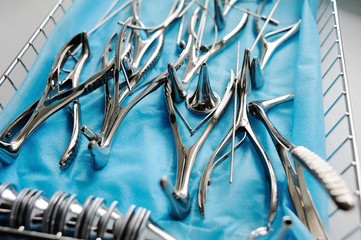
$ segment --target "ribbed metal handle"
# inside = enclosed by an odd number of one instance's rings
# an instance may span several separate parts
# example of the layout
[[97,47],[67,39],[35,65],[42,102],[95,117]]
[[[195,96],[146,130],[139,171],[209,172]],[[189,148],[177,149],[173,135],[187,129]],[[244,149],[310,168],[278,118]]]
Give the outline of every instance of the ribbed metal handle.
[[339,208],[343,210],[348,210],[354,207],[355,201],[352,193],[347,186],[345,181],[342,178],[330,164],[319,156],[305,147],[301,146],[298,146],[291,149],[290,154],[296,159],[303,165],[312,173],[314,177],[321,181],[323,185],[326,189],[332,199]]

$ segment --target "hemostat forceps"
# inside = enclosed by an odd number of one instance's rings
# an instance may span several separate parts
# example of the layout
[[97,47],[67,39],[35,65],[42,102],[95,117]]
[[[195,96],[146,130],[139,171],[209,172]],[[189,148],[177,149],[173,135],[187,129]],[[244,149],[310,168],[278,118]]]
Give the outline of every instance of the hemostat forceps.
[[[249,109],[253,116],[261,120],[270,134],[275,145],[285,170],[287,178],[289,191],[296,210],[297,214],[300,219],[313,235],[319,239],[327,239],[328,237],[326,232],[319,217],[307,188],[303,170],[300,165],[306,167],[310,172],[324,187],[335,203],[340,209],[347,210],[351,209],[355,203],[352,194],[344,181],[338,173],[329,164],[316,154],[304,147],[294,145],[281,135],[269,119],[266,114],[269,109],[283,102],[293,99],[293,94],[283,96],[269,100],[250,102]],[[294,169],[291,162],[289,154],[296,160],[295,164],[296,172]]]
[[267,229],[269,229],[275,217],[278,201],[278,197],[277,195],[278,191],[275,173],[271,163],[267,154],[257,139],[251,125],[248,117],[247,104],[247,96],[251,87],[250,70],[250,50],[246,48],[242,68],[240,73],[237,73],[237,89],[239,97],[239,106],[237,118],[235,124],[235,129],[231,128],[230,130],[217,148],[208,162],[203,173],[198,194],[198,203],[201,214],[204,214],[204,205],[206,197],[207,186],[209,182],[211,172],[215,166],[220,162],[215,158],[218,154],[225,146],[232,136],[232,132],[234,129],[236,133],[243,133],[248,136],[256,151],[259,156],[264,168],[270,190],[270,202]]
[[299,163],[310,171],[310,172],[324,187],[329,194],[331,198],[340,209],[347,210],[352,209],[355,203],[352,194],[345,182],[329,163],[316,154],[305,147],[301,146],[296,146],[281,135],[266,115],[266,111],[271,107],[279,102],[279,99],[273,100],[274,99],[266,101],[257,101],[249,103],[249,110],[253,116],[261,120],[276,143],[282,146],[283,150],[289,152],[292,157]]
[[177,124],[175,109],[172,97],[172,88],[169,82],[165,82],[165,95],[167,107],[169,113],[169,117],[175,141],[177,152],[177,165],[176,186],[174,187],[165,176],[162,178],[160,183],[163,190],[171,204],[173,218],[182,219],[186,217],[190,210],[190,203],[188,187],[192,168],[198,153],[209,134],[219,121],[231,98],[234,85],[234,79],[231,78],[224,95],[219,105],[216,109],[204,131],[198,139],[192,146],[188,147],[184,145],[181,139]]
[[[67,167],[74,158],[77,150],[78,136],[80,125],[80,107],[76,98],[74,98],[62,105],[52,104],[58,94],[69,88],[73,89],[77,87],[80,73],[84,64],[90,53],[87,37],[85,31],[73,37],[61,50],[55,60],[48,78],[47,84],[42,96],[17,117],[3,132],[0,137],[0,157],[3,162],[9,164],[16,158],[23,143],[32,132],[44,121],[54,113],[69,103],[73,101],[73,107],[72,111],[73,119],[73,127],[71,139],[68,147],[61,159],[59,164],[61,168]],[[81,46],[82,46],[82,50],[80,58],[78,59],[74,69],[70,71],[64,80],[62,80],[60,75],[63,67],[74,50]]]
[[[296,22],[296,23],[286,27],[268,33],[264,35],[262,34],[260,38],[262,46],[260,59],[261,69],[263,70],[264,68],[271,56],[278,47],[284,42],[290,38],[296,33],[298,32],[301,22],[301,20],[300,20]],[[286,33],[276,40],[271,42],[266,40],[268,39],[267,38],[274,36],[283,32],[287,32]],[[258,34],[261,30],[259,23],[259,18],[255,18],[255,24]],[[260,14],[263,7],[266,1],[262,1],[258,7],[257,10],[257,14]]]
[[[167,28],[177,17],[183,7],[184,1],[180,1],[174,11],[167,18],[164,22],[161,28],[156,31],[146,40],[142,40],[137,29],[130,29],[130,34],[126,34],[127,29],[134,20],[130,17],[123,26],[118,38],[117,46],[115,55],[115,59],[112,64],[114,65],[114,87],[113,96],[110,95],[109,86],[106,84],[106,102],[104,122],[100,134],[97,134],[85,126],[81,130],[90,142],[88,148],[93,158],[93,168],[98,169],[105,167],[109,159],[109,147],[119,125],[132,107],[147,95],[158,88],[164,81],[166,73],[160,74],[148,87],[125,106],[119,106],[130,94],[133,87],[137,84],[147,71],[151,69],[160,57],[161,52],[164,42],[164,33]],[[154,50],[149,58],[143,66],[139,66],[142,59],[149,50],[150,52],[152,44],[156,44]],[[128,87],[124,87],[124,85],[119,83],[119,73],[122,72]],[[135,48],[134,54],[131,53],[134,46]],[[133,9],[138,7],[138,5],[133,5]],[[137,10],[133,10],[133,16]],[[140,19],[137,15],[134,19]],[[134,44],[130,44],[133,40]]]
[[[246,23],[249,15],[245,13],[235,28],[212,46],[208,51],[201,56],[197,56],[196,51],[197,53],[196,44],[194,40],[191,47],[189,60],[183,77],[178,85],[178,86],[183,87],[181,89],[182,90],[172,94],[177,95],[179,100],[184,100],[186,96],[186,90],[188,87],[193,76],[197,73],[200,68],[208,59],[214,55],[236,35],[243,27]],[[194,30],[198,16],[199,8],[197,8],[194,12],[191,18],[189,28],[190,35],[195,35],[195,30]],[[179,76],[172,76],[173,79],[179,79]],[[180,89],[179,87],[176,89]],[[176,72],[173,73],[176,74]]]
[[[328,239],[327,234],[324,228],[307,187],[305,178],[303,170],[299,163],[295,161],[295,167],[294,167],[288,154],[287,149],[278,142],[276,138],[272,134],[272,139],[274,142],[287,177],[288,189],[298,217],[314,236],[318,239]],[[282,103],[293,99],[293,94],[288,94],[272,99],[263,101],[251,102],[250,105],[250,109],[254,110],[262,108],[265,114],[270,108]],[[253,114],[258,115],[258,112],[252,112]],[[258,107],[254,106],[257,105]]]

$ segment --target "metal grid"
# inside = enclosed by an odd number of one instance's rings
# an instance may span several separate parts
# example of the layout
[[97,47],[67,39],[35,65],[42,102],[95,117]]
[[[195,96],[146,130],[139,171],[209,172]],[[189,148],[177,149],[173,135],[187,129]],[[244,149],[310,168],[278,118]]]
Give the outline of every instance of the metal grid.
[[[346,71],[345,66],[338,17],[336,0],[320,0],[318,11],[317,20],[320,36],[321,57],[324,105],[324,114],[325,122],[327,159],[343,176],[347,181],[354,192],[357,200],[356,207],[351,211],[347,212],[339,211],[335,205],[330,201],[329,217],[330,221],[330,234],[332,239],[361,239],[361,223],[360,168],[353,125]],[[0,91],[5,90],[11,94],[4,95],[0,95],[0,113],[21,84],[35,60],[44,44],[48,36],[72,4],[74,0],[59,0],[52,10],[32,36],[8,68],[0,79]]]
[[331,201],[329,206],[330,232],[332,239],[361,239],[361,211],[360,182],[360,164],[357,150],[350,103],[350,99],[347,81],[347,77],[343,53],[340,29],[339,25],[336,0],[320,0],[317,21],[320,37],[322,76],[323,86],[326,145],[327,159],[344,177],[354,192],[357,202],[356,206],[352,211],[346,212],[340,211]]
[[[12,62],[1,77],[0,80],[0,100],[0,113],[6,105],[17,90],[26,76],[36,59],[39,53],[46,41],[49,35],[63,16],[73,3],[73,0],[59,0],[50,12],[45,18]],[[4,93],[6,89],[6,95]]]

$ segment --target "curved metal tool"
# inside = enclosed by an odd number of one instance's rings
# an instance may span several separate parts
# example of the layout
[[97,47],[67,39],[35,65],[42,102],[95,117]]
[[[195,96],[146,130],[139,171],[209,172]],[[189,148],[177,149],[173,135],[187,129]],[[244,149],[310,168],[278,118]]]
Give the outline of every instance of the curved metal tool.
[[[244,14],[237,26],[223,38],[220,41],[216,42],[216,37],[212,46],[208,49],[206,53],[200,57],[198,56],[197,43],[198,36],[196,33],[195,28],[199,13],[200,8],[196,8],[191,17],[189,26],[188,28],[189,36],[192,42],[190,56],[185,72],[184,77],[190,81],[200,68],[205,64],[207,60],[220,50],[223,46],[239,32],[245,24],[247,20],[247,14]],[[211,96],[212,100],[208,97],[209,100],[205,101],[203,100],[195,102],[193,100],[195,95],[187,98],[187,107],[192,110],[196,106],[202,105],[202,109],[207,109],[200,111],[196,110],[197,113],[208,113],[206,117],[202,119],[193,129],[176,106],[175,109],[191,134],[192,135],[205,123],[206,123],[213,113],[215,108],[213,107],[217,105],[215,98],[216,94],[207,87],[204,89],[208,89],[204,95],[207,96],[214,95]],[[171,81],[173,102],[180,103],[187,97],[187,91],[189,83],[185,84],[179,77],[175,69],[170,64],[168,68],[169,72],[169,76]],[[198,82],[202,83],[202,76],[200,74]],[[206,82],[205,86],[209,85],[206,80]],[[207,106],[203,105],[207,102]],[[215,31],[217,28],[215,25]],[[196,89],[195,93],[197,93]]]
[[[300,20],[294,24],[291,25],[281,29],[270,32],[264,35],[262,33],[260,38],[262,46],[261,53],[260,61],[261,65],[261,70],[265,69],[264,68],[271,56],[278,47],[283,43],[290,38],[296,33],[298,32],[301,22],[301,20]],[[271,37],[283,32],[287,32],[286,33],[276,40],[271,42],[266,40],[269,37]],[[260,14],[265,3],[265,1],[262,1],[258,7],[257,10],[257,14],[261,15]],[[255,23],[258,34],[261,30],[261,28],[259,24],[259,18],[255,18]]]
[[[138,29],[131,29],[127,32],[128,28],[139,16],[128,19],[119,34],[115,56],[115,60],[110,65],[114,65],[113,96],[110,95],[109,87],[106,84],[106,104],[103,125],[100,134],[97,134],[86,126],[81,127],[83,134],[88,138],[89,142],[88,148],[93,159],[93,169],[99,169],[105,167],[109,159],[110,147],[111,142],[120,124],[129,111],[142,99],[150,93],[154,91],[165,82],[167,71],[163,72],[154,79],[150,81],[150,85],[130,102],[124,106],[119,106],[132,92],[132,90],[144,76],[155,64],[159,59],[164,42],[164,34],[169,25],[176,19],[184,4],[184,0],[182,0],[164,22],[161,28],[156,31],[146,40],[142,40]],[[119,73],[122,72],[128,87],[124,87],[124,84],[119,83]],[[140,64],[142,59],[153,49],[150,56],[141,67]],[[188,54],[181,54],[179,61],[183,63],[185,58]],[[108,52],[108,47],[104,50]],[[135,49],[133,54],[131,49]],[[136,12],[140,10],[133,10]]]
[[160,182],[161,186],[171,205],[172,209],[172,216],[177,219],[182,219],[186,217],[190,210],[190,203],[188,187],[190,179],[191,170],[196,159],[197,155],[203,144],[212,130],[218,123],[231,98],[234,85],[234,79],[231,78],[224,95],[219,105],[212,116],[205,130],[194,144],[189,147],[185,146],[182,141],[178,129],[175,109],[172,97],[172,88],[169,81],[165,84],[165,97],[170,120],[177,151],[177,170],[176,183],[175,187],[171,184],[167,178],[163,177]]
[[[276,138],[272,137],[287,177],[288,189],[298,217],[302,222],[317,239],[328,239],[327,233],[323,226],[322,222],[319,216],[307,187],[306,182],[304,175],[303,169],[298,162],[295,162],[295,168],[293,165],[290,158],[286,148],[278,142]],[[287,101],[293,100],[293,94],[289,94],[265,101],[258,101],[257,104],[263,108],[266,113],[270,108],[271,108],[280,104]]]
[[[74,158],[77,151],[78,137],[80,125],[80,105],[75,97],[60,105],[51,103],[58,98],[55,96],[62,93],[68,89],[73,89],[77,87],[82,68],[90,53],[86,32],[83,32],[73,37],[60,51],[55,60],[48,78],[47,84],[41,98],[40,98],[32,104],[15,119],[0,135],[0,158],[3,163],[10,164],[17,156],[22,145],[29,135],[44,121],[59,109],[72,102],[73,104],[72,110],[73,122],[73,128],[70,142],[59,163],[60,168],[66,168]],[[82,47],[81,55],[73,69],[68,74],[64,80],[61,80],[60,74],[64,65],[71,56],[73,51],[80,46]]]
[[[140,0],[133,0],[132,3],[132,14],[138,24],[132,24],[128,25],[128,27],[136,30],[140,30],[145,31],[149,34],[155,32],[160,29],[164,27],[165,24],[170,24],[175,19],[171,20],[170,21],[171,18],[176,17],[176,18],[181,17],[185,14],[183,13],[188,10],[183,8],[186,3],[186,1],[180,0],[174,0],[172,6],[168,15],[164,21],[158,25],[149,27],[150,26],[146,26],[142,23],[140,18],[141,2]],[[123,21],[119,21],[118,24],[123,25],[127,24]]]
[[[248,19],[248,14],[245,13],[235,28],[221,39],[214,44],[206,53],[199,57],[196,54],[196,48],[195,44],[191,49],[191,52],[189,61],[184,75],[182,79],[182,83],[186,86],[188,86],[191,80],[195,74],[199,69],[203,63],[205,63],[208,59],[214,55],[220,50],[227,44],[228,44],[231,39],[234,39],[235,35],[241,31],[241,30],[245,25]],[[198,14],[196,11],[195,14],[191,17],[195,20],[191,20],[190,26],[190,30],[195,28],[196,20],[198,18]]]
[[237,1],[238,0],[228,0],[226,1],[225,2],[225,3],[223,11],[223,15],[226,16],[233,6]]
[[278,144],[282,146],[281,150],[289,152],[296,161],[309,170],[312,175],[322,184],[332,199],[339,208],[344,210],[348,210],[353,208],[355,204],[355,201],[352,193],[347,186],[346,182],[342,178],[333,168],[329,163],[313,152],[302,146],[297,146],[292,143],[282,136],[269,119],[266,114],[266,111],[274,105],[279,103],[280,99],[270,99],[272,100],[250,102],[249,106],[249,110],[252,114],[255,117],[262,121],[271,136]]
[[[204,64],[207,60],[218,52],[232,39],[234,39],[235,35],[240,32],[240,31],[244,26],[248,18],[248,14],[245,13],[235,28],[225,36],[217,42],[205,53],[201,56],[197,56],[197,51],[195,39],[196,37],[193,36],[193,41],[192,45],[189,59],[184,75],[181,80],[181,83],[178,83],[178,86],[181,86],[183,90],[172,94],[176,94],[178,96],[175,100],[184,100],[186,97],[186,90],[187,90],[191,80],[193,77],[199,70],[202,64]],[[194,12],[191,18],[189,28],[189,32],[191,35],[195,35],[195,28],[199,11],[198,7]],[[177,76],[170,76],[174,79],[181,79]],[[172,74],[177,74],[176,72],[172,72]]]
[[264,167],[265,173],[270,191],[270,203],[268,219],[266,228],[269,229],[275,217],[278,201],[278,190],[276,178],[274,170],[267,154],[258,140],[254,133],[248,117],[247,104],[247,96],[251,88],[250,83],[250,50],[246,48],[241,71],[237,74],[236,81],[239,98],[239,107],[235,127],[235,129],[232,127],[225,137],[208,162],[203,172],[198,194],[198,204],[201,214],[204,215],[204,203],[205,203],[207,187],[212,169],[217,165],[216,156],[220,151],[232,137],[232,132],[243,133],[250,139]]

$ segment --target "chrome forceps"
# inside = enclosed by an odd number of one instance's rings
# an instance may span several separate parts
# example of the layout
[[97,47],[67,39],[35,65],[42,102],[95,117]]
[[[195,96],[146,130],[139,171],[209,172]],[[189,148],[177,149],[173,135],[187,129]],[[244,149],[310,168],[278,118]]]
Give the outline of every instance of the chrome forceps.
[[[273,167],[267,154],[258,140],[253,130],[248,117],[247,100],[247,96],[251,87],[250,62],[250,50],[246,48],[243,63],[240,73],[237,73],[236,82],[237,85],[235,94],[239,94],[239,105],[237,117],[235,124],[235,133],[244,133],[251,141],[264,167],[265,173],[270,190],[270,203],[267,227],[265,228],[270,228],[275,217],[278,201],[278,188],[275,173]],[[220,161],[216,160],[217,155],[226,145],[231,138],[232,137],[233,127],[232,127],[215,151],[205,167],[201,180],[198,195],[198,204],[201,214],[204,215],[204,207],[206,196],[207,186],[209,183],[211,173],[215,166],[217,166],[223,158]]]
[[[335,203],[340,209],[347,210],[352,209],[355,203],[353,196],[346,184],[339,174],[335,171],[331,165],[320,157],[308,149],[302,146],[296,146],[283,137],[268,118],[266,112],[271,108],[279,104],[293,99],[293,93],[276,98],[262,101],[256,101],[249,103],[249,110],[253,116],[262,121],[270,135],[276,147],[287,176],[289,191],[297,213],[300,219],[315,237],[323,239],[328,239],[327,234],[319,217],[307,188],[303,170],[300,165],[308,169],[313,176],[322,184]],[[289,154],[295,159],[296,172],[292,165]]]
[[[301,23],[301,19],[294,24],[288,26],[278,30],[272,31],[266,34],[265,35],[261,34],[260,38],[262,46],[261,53],[260,62],[262,71],[264,68],[271,56],[278,47],[283,43],[290,38],[296,33],[298,32]],[[272,41],[267,41],[267,38],[274,36],[283,32],[287,32],[286,33],[276,40],[271,42]],[[259,18],[255,17],[255,24],[257,32],[260,33],[261,29],[261,28],[259,24]],[[263,0],[259,5],[257,9],[257,14],[261,15],[260,14],[264,5],[266,1]]]
[[269,101],[257,101],[249,103],[249,110],[253,116],[261,120],[272,137],[289,152],[294,159],[308,169],[315,178],[322,183],[331,198],[340,209],[347,210],[352,209],[355,203],[353,196],[342,177],[337,173],[329,163],[316,154],[305,147],[295,145],[282,136],[269,119],[266,114],[267,109],[276,104],[271,100]]
[[[285,171],[288,185],[288,190],[290,195],[298,217],[301,221],[317,239],[328,239],[328,237],[321,220],[316,209],[311,196],[308,190],[305,179],[303,170],[298,162],[295,162],[295,168],[293,165],[285,147],[282,146],[276,139],[277,138],[272,137],[272,141],[273,140],[278,153],[282,164]],[[284,102],[289,101],[293,99],[293,94],[288,94],[273,99],[262,101],[252,102],[248,105],[250,105],[250,109],[254,110],[252,114],[258,115],[258,109],[262,108],[265,114],[269,109],[275,106]],[[257,105],[258,107],[254,106]]]
[[[184,5],[184,0],[181,0],[175,9],[168,16],[161,27],[157,30],[146,40],[141,39],[139,32],[141,30],[129,27],[135,24],[134,19],[139,19],[139,15],[136,15],[139,10],[138,4],[133,4],[133,18],[130,18],[125,22],[119,35],[115,56],[115,60],[112,62],[114,71],[114,87],[113,96],[110,95],[109,86],[106,84],[106,92],[105,96],[106,100],[106,104],[103,124],[100,135],[85,126],[82,129],[83,134],[88,138],[89,142],[88,148],[93,159],[93,165],[94,169],[101,169],[108,163],[110,150],[109,147],[119,125],[132,107],[147,95],[157,89],[164,81],[167,72],[165,72],[156,77],[146,89],[125,106],[119,106],[132,92],[132,88],[136,86],[141,79],[156,63],[160,56],[164,42],[164,34],[169,25],[177,18]],[[152,45],[155,45],[150,56],[142,66],[139,66],[146,53],[152,50]],[[124,84],[119,83],[119,75],[121,71],[123,74],[128,87],[124,87]],[[109,49],[109,45],[105,50]]]
[[181,138],[178,128],[175,109],[172,96],[172,87],[168,80],[165,84],[165,97],[171,125],[177,151],[177,168],[176,183],[175,188],[166,177],[163,177],[160,182],[163,191],[167,197],[171,205],[172,211],[172,216],[177,219],[182,219],[187,216],[191,208],[188,187],[192,168],[198,153],[210,133],[220,120],[231,98],[234,85],[234,78],[231,78],[229,82],[224,95],[219,105],[216,109],[204,131],[195,143],[189,147],[184,145]]
[[[78,82],[82,68],[90,53],[87,36],[85,32],[76,35],[61,49],[55,60],[50,73],[48,79],[45,89],[41,98],[40,98],[32,104],[24,111],[4,130],[0,136],[0,157],[3,163],[9,164],[18,156],[20,148],[29,135],[44,121],[54,113],[71,102],[73,102],[72,112],[73,120],[73,126],[71,138],[68,147],[62,157],[59,164],[60,168],[65,168],[71,163],[75,156],[77,151],[79,129],[80,127],[80,106],[76,98],[74,98],[62,105],[52,104],[58,94],[70,88],[77,88]],[[61,73],[64,65],[72,54],[72,52],[80,46],[82,47],[81,55],[73,69],[69,72],[64,80],[61,80]]]
[[[184,75],[180,82],[172,83],[178,85],[173,89],[177,89],[178,91],[172,94],[178,96],[174,99],[179,100],[176,102],[183,101],[186,97],[187,93],[186,91],[193,77],[198,71],[202,65],[211,57],[224,47],[230,40],[234,38],[237,33],[239,33],[246,23],[248,19],[248,14],[244,12],[243,16],[235,28],[216,43],[212,45],[210,49],[205,53],[201,56],[197,56],[197,52],[196,43],[194,36],[196,36],[195,30],[196,23],[198,18],[199,8],[196,8],[192,15],[190,22],[189,29],[189,34],[193,36],[189,59]],[[176,72],[173,70],[171,78],[174,79],[180,79]]]

